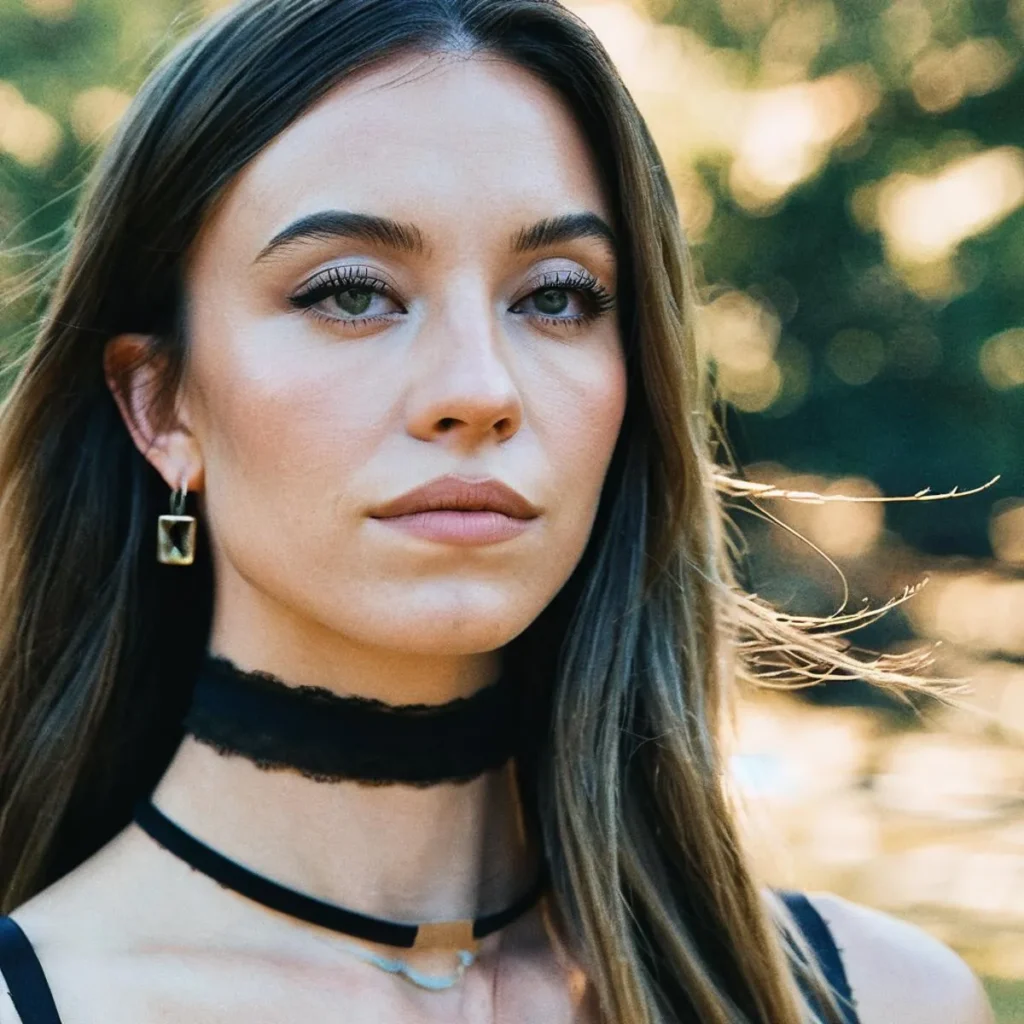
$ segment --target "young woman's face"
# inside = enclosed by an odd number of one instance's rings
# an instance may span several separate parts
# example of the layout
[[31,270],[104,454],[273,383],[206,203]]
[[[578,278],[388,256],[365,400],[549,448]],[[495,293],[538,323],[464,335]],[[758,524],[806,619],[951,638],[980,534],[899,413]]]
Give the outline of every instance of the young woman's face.
[[[275,140],[238,177],[203,229],[188,266],[190,353],[181,406],[202,464],[203,511],[212,539],[219,602],[255,603],[363,646],[450,655],[497,649],[527,628],[562,586],[582,556],[625,410],[625,365],[615,308],[615,244],[602,233],[611,215],[584,138],[560,98],[526,71],[495,58],[406,58],[347,80]],[[524,495],[540,513],[507,539],[467,545],[420,534],[371,515],[383,503],[445,474],[497,479]],[[544,231],[568,216],[577,230]]]

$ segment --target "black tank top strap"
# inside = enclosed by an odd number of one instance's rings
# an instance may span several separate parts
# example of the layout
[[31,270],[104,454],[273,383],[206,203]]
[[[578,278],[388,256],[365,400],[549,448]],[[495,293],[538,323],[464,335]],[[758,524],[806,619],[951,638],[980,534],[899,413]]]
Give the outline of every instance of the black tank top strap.
[[[846,1024],[860,1024],[851,989],[839,949],[826,922],[808,898],[802,892],[780,889],[775,892],[784,902],[812,948],[822,972],[838,997],[839,1004],[844,1013]],[[822,1011],[811,993],[801,982],[801,987],[818,1013]]]
[[0,917],[0,971],[22,1024],[61,1024],[59,1015],[41,965],[31,944],[21,928],[9,917]]

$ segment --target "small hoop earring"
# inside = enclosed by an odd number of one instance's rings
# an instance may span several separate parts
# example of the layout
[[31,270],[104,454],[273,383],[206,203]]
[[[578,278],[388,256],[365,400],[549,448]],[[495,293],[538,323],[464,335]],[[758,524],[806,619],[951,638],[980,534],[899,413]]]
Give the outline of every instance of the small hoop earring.
[[172,491],[170,499],[171,514],[161,515],[158,520],[157,558],[160,563],[171,565],[191,565],[194,561],[197,519],[193,516],[185,514],[186,500],[188,492],[187,483],[183,478],[181,487]]

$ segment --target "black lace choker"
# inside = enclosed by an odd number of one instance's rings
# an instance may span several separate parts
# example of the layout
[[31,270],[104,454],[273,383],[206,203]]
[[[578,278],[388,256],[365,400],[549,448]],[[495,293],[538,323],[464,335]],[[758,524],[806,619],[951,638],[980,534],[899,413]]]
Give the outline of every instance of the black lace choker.
[[409,704],[393,705],[365,697],[341,696],[321,687],[289,685],[267,672],[242,670],[223,657],[209,655],[203,661],[184,723],[187,733],[224,754],[242,755],[263,769],[289,769],[319,781],[354,780],[371,784],[403,784],[426,786],[444,782],[464,782],[503,765],[519,751],[522,734],[521,696],[507,671],[494,683],[467,698],[459,698],[440,705]]

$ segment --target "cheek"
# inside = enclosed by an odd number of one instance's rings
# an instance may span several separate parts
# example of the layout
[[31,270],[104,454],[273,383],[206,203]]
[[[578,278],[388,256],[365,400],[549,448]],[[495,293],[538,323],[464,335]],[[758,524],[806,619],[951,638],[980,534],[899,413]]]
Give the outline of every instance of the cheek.
[[595,509],[601,486],[621,428],[626,402],[626,375],[623,355],[617,347],[608,346],[573,365],[573,374],[564,374],[559,379],[557,391],[542,405],[546,411],[538,416],[546,435],[544,442],[555,463],[556,479],[566,482],[565,497],[573,496],[577,502],[593,502]]
[[195,330],[190,378],[201,411],[196,424],[206,471],[206,510],[224,545],[233,548],[270,530],[287,530],[288,546],[322,534],[351,490],[347,485],[390,429],[388,412],[395,404],[392,390],[396,376],[359,363],[366,358],[354,348],[343,355],[317,338],[311,343],[309,327],[289,316],[250,322],[244,329],[209,318]]
[[391,375],[375,371],[370,347],[331,345],[298,313],[242,318],[236,309],[231,316],[208,312],[196,326],[192,356],[192,376],[203,412],[204,454],[216,459],[225,473],[234,466],[249,475],[299,476],[316,468],[319,462],[338,466],[365,454],[364,430],[380,427]]

